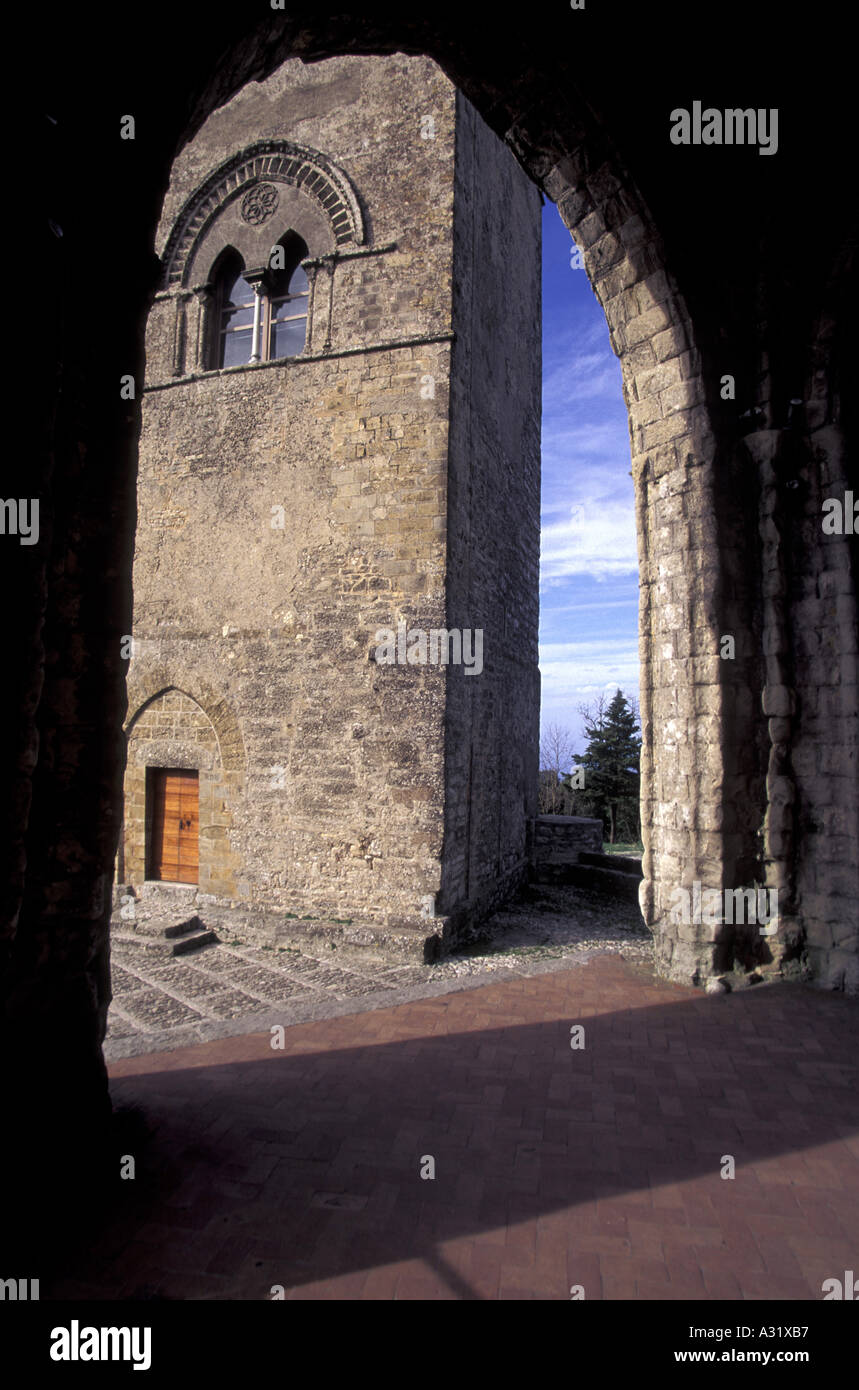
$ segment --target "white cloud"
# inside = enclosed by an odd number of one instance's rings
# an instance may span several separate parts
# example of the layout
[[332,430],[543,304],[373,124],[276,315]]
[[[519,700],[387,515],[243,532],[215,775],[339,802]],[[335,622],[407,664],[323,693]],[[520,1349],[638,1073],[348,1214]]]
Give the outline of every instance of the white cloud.
[[607,468],[612,476],[628,475],[631,468],[628,429],[625,420],[593,421],[574,421],[557,415],[543,421],[541,452],[545,469],[553,484],[576,481],[586,470],[601,477]]
[[572,575],[588,574],[600,581],[613,576],[626,575],[637,572],[638,562],[634,506],[631,499],[621,502],[591,498],[572,504],[566,518],[543,525],[541,533],[541,582],[545,587]]
[[638,646],[625,635],[617,638],[611,637],[564,643],[541,643],[539,661],[544,692],[550,688],[562,688],[591,686],[601,688],[608,683],[614,688],[619,683],[622,688],[631,683],[637,684],[639,677]]
[[640,674],[637,643],[625,633],[616,637],[603,637],[573,642],[544,643],[540,645],[541,699],[541,722],[544,727],[553,722],[569,729],[576,739],[582,739],[582,725],[578,710],[581,704],[593,705],[602,693],[610,699],[619,687],[627,696],[638,698]]
[[619,399],[619,365],[605,345],[605,325],[595,324],[566,356],[559,344],[557,365],[548,372],[545,382],[542,445],[543,470],[542,549],[542,583],[547,589],[568,576],[588,574],[601,581],[608,577],[633,573],[637,570],[634,506],[629,457],[629,440],[625,409]]
[[610,351],[596,350],[588,352],[568,353],[545,373],[542,392],[544,414],[579,410],[584,403],[607,398],[615,403],[622,394],[622,379],[619,363]]

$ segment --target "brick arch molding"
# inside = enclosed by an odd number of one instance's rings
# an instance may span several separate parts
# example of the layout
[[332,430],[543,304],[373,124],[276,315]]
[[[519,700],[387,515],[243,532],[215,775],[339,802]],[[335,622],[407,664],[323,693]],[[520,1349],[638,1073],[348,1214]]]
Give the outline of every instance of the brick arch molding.
[[283,140],[265,140],[250,146],[218,166],[185,203],[168,238],[163,257],[164,272],[162,286],[165,291],[186,285],[187,270],[193,260],[193,254],[211,224],[221,211],[260,182],[286,183],[301,190],[317,202],[330,223],[336,248],[363,245],[365,238],[364,220],[358,197],[346,174],[321,153]]

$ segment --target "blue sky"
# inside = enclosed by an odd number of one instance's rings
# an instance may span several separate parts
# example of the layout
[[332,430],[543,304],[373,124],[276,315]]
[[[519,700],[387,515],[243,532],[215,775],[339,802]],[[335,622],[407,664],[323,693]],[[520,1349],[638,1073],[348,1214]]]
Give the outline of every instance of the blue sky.
[[620,364],[611,349],[606,320],[583,269],[571,268],[572,240],[553,203],[543,207],[543,374],[540,670],[542,681],[541,725],[558,724],[570,730],[577,752],[584,748],[578,707],[620,687],[626,694],[638,696],[638,571],[627,415],[622,394]]

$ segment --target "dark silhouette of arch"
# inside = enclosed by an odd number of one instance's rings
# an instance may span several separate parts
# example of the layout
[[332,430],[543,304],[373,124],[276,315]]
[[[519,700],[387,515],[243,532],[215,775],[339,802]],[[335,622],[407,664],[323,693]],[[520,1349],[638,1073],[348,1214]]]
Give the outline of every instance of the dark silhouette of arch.
[[[114,296],[107,359],[104,316],[70,314],[50,341],[37,417],[45,422],[42,458],[10,458],[6,496],[42,496],[43,545],[3,550],[13,563],[8,691],[17,715],[10,737],[9,868],[5,878],[4,999],[9,1037],[3,1072],[16,1083],[23,1111],[8,1149],[19,1206],[23,1172],[37,1200],[78,1201],[88,1169],[86,1142],[80,1145],[78,1172],[66,1161],[58,1187],[54,1154],[66,1133],[98,1140],[110,1111],[100,1047],[109,993],[105,892],[118,835],[126,674],[120,636],[130,631],[135,478],[140,399],[121,398],[112,377],[125,373],[142,382],[143,323],[163,271],[152,250],[162,197],[176,152],[241,86],[269,75],[291,56],[313,61],[345,53],[426,53],[438,61],[576,229],[619,351],[627,353],[632,436],[644,429],[636,383],[661,369],[664,340],[656,298],[661,274],[685,295],[695,327],[674,393],[695,387],[697,342],[707,344],[717,365],[735,370],[726,347],[758,332],[767,286],[783,294],[785,256],[792,256],[801,288],[813,282],[831,239],[849,229],[856,195],[843,167],[853,106],[849,45],[837,46],[839,9],[817,4],[818,22],[803,32],[803,82],[781,93],[782,129],[797,134],[770,160],[750,150],[677,150],[669,144],[667,115],[674,96],[645,75],[663,72],[674,92],[686,79],[665,66],[665,41],[684,28],[687,7],[671,0],[643,20],[641,8],[540,6],[525,25],[488,24],[482,9],[362,9],[213,10],[201,26],[199,11],[154,3],[117,65],[104,64],[98,28],[115,20],[106,6],[38,11],[40,72],[55,115],[35,132],[42,163],[53,175],[37,192],[45,207],[32,242],[47,295],[85,283],[97,251],[99,280]],[[753,13],[746,5],[712,25],[697,67],[698,93],[722,91],[728,71],[734,92],[759,90],[762,51],[770,74],[793,70],[797,36],[772,5]],[[732,798],[715,775],[709,800],[694,741],[677,743],[692,764],[687,800],[694,823],[671,831],[691,855],[732,854]],[[665,439],[636,458],[644,565],[655,552],[659,516],[644,491],[684,468],[713,488],[711,456],[674,446],[668,410],[657,426]],[[642,774],[653,814],[676,806],[673,790],[658,795],[653,769],[671,779],[672,756],[643,688],[642,717],[649,724]],[[757,561],[699,509],[685,521],[708,563]],[[777,327],[761,328],[768,348],[794,357],[807,351],[804,319],[790,315]],[[808,189],[813,169],[813,214],[804,219],[800,247],[783,230],[796,224],[797,189]],[[705,445],[711,427],[727,449],[732,441],[697,403],[682,407]],[[119,142],[117,125],[132,92],[139,139]],[[642,637],[650,648],[645,626],[661,600],[647,591],[642,606]],[[695,714],[693,734],[709,719],[718,738],[717,712]],[[751,600],[740,614],[752,635],[758,618]],[[626,21],[633,21],[634,43],[617,41]],[[742,717],[750,741],[761,714]],[[111,218],[122,211],[122,234],[110,234]],[[769,389],[764,372],[759,395],[765,409]],[[830,877],[821,860],[821,897]]]

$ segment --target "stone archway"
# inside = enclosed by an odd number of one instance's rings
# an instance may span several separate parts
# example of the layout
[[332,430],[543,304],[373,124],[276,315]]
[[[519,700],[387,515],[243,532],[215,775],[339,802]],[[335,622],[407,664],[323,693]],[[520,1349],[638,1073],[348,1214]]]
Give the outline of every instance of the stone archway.
[[[844,147],[833,133],[850,129],[852,92],[826,19],[804,34],[805,80],[781,99],[784,143],[775,159],[761,159],[752,151],[673,150],[666,134],[670,107],[691,99],[687,76],[666,62],[666,41],[689,26],[686,6],[667,3],[658,25],[637,6],[578,12],[556,4],[511,27],[479,12],[347,10],[326,17],[302,11],[176,13],[175,6],[147,11],[119,64],[104,66],[101,24],[112,25],[113,13],[57,7],[48,24],[54,50],[39,44],[43,76],[58,111],[36,136],[44,164],[56,174],[45,189],[45,215],[29,249],[39,260],[45,293],[77,305],[97,266],[102,312],[71,315],[46,352],[55,352],[36,418],[47,423],[41,460],[11,460],[8,495],[41,497],[43,544],[4,549],[13,566],[11,693],[15,703],[4,951],[9,1064],[23,1099],[67,1095],[77,1128],[104,1115],[107,1095],[99,1049],[107,1002],[107,888],[119,831],[126,667],[121,642],[130,629],[138,401],[120,393],[123,378],[141,379],[143,325],[161,274],[151,251],[162,195],[176,151],[230,94],[294,56],[310,61],[338,53],[406,51],[431,55],[564,208],[597,274],[606,256],[605,303],[628,383],[647,600],[642,613],[648,836],[646,910],[656,926],[665,919],[661,885],[749,868],[762,857],[757,834],[767,810],[768,717],[760,708],[762,616],[759,551],[746,548],[730,489],[741,471],[735,460],[745,425],[717,404],[721,372],[745,373],[745,394],[769,430],[787,430],[784,382],[805,382],[810,318],[771,311],[789,287],[820,307],[819,273],[852,226],[852,185],[841,169]],[[721,91],[725,71],[750,102],[772,103],[772,75],[792,70],[795,36],[775,12],[750,13],[720,14],[695,67],[701,90]],[[819,833],[794,846],[819,922],[837,911],[832,885],[838,876],[840,900],[856,898],[855,776],[845,837],[853,855],[832,866]],[[821,766],[806,761],[804,798],[813,812],[818,778],[855,772],[856,745],[843,730],[833,734],[803,708],[807,742],[821,741]],[[694,927],[660,931],[662,968],[687,980],[712,959],[712,947]],[[813,588],[785,595],[792,623],[827,624],[827,599]],[[743,639],[746,663],[730,681],[709,639],[721,628]],[[821,541],[812,509],[797,547],[803,583]],[[796,256],[797,190],[809,189],[809,168],[815,169],[813,214],[801,222],[802,257]],[[855,544],[843,537],[837,569],[855,596]],[[120,141],[117,121],[130,103],[141,139]],[[612,295],[612,270],[632,260],[635,279]],[[48,1123],[33,1113],[35,1141],[64,1121],[54,1110]],[[683,534],[699,556],[675,576]],[[670,682],[686,662],[684,709]],[[653,225],[665,254],[647,264]]]
[[581,148],[542,175],[542,186],[555,202],[582,253],[584,266],[607,319],[613,349],[620,360],[629,422],[639,550],[642,754],[641,777],[643,859],[642,912],[657,936],[657,954],[665,974],[687,981],[706,977],[714,967],[714,947],[698,931],[673,922],[670,911],[676,887],[694,879],[718,886],[731,878],[731,856],[717,830],[725,824],[726,769],[716,728],[723,718],[722,680],[718,653],[723,621],[711,600],[714,573],[729,557],[716,555],[715,440],[695,334],[685,302],[666,266],[663,247],[642,199],[622,182],[616,161],[594,133],[589,145],[583,132]]
[[[645,742],[642,770],[644,861],[642,906],[659,939],[661,965],[667,973],[684,980],[705,979],[716,967],[714,943],[698,930],[676,932],[669,911],[677,885],[699,879],[712,886],[734,883],[739,859],[746,867],[754,858],[746,833],[729,844],[722,830],[735,831],[727,801],[732,792],[719,731],[726,719],[718,640],[726,622],[713,598],[712,588],[742,543],[719,526],[714,494],[715,441],[698,346],[688,308],[672,275],[651,213],[599,122],[585,109],[575,112],[574,139],[563,157],[535,140],[530,123],[522,119],[506,131],[506,140],[534,182],[552,198],[583,253],[585,269],[605,312],[614,349],[621,362],[629,418],[640,544],[643,733]],[[219,167],[189,200],[166,244],[167,275],[181,281],[183,265],[224,199],[238,197],[233,164],[257,178],[266,174],[265,150],[255,163],[238,156]]]
[[[504,136],[533,180],[553,199],[583,252],[585,268],[606,315],[614,348],[621,361],[629,417],[640,548],[643,749],[642,815],[645,850],[641,907],[656,933],[661,970],[675,979],[701,982],[733,963],[730,942],[717,945],[706,925],[674,923],[670,910],[677,887],[697,881],[721,890],[766,876],[756,833],[766,810],[766,754],[754,729],[758,668],[753,661],[739,680],[718,658],[721,635],[749,623],[750,590],[743,556],[748,536],[719,492],[717,474],[722,466],[698,333],[669,263],[654,217],[603,123],[590,104],[563,101],[566,136],[546,132],[546,107],[533,108],[514,90],[501,113],[498,102],[488,110],[479,83],[463,63],[427,46]],[[268,49],[259,61],[243,52],[243,79],[264,77],[293,52],[311,51],[315,59],[364,46],[351,42],[301,33]],[[235,69],[227,92],[214,77],[204,102],[222,100],[236,89]],[[384,52],[395,46],[382,37],[371,47]],[[764,960],[777,963],[778,953],[768,948]],[[742,768],[736,750],[744,742]]]
[[166,667],[156,666],[149,669],[144,677],[138,678],[132,665],[128,683],[129,705],[134,711],[127,721],[125,727],[126,735],[130,735],[140,717],[155,700],[174,690],[188,697],[201,711],[212,727],[223,767],[230,772],[243,773],[247,762],[244,742],[239,723],[227,697],[208,682],[200,680],[191,670],[178,672],[171,678]]
[[220,699],[203,703],[185,689],[173,684],[140,701],[126,728],[128,748],[124,788],[123,830],[117,858],[117,883],[137,890],[150,877],[151,797],[151,772],[155,769],[189,769],[197,772],[199,780],[199,844],[198,891],[202,894],[216,893],[228,897],[235,895],[235,859],[229,839],[236,801],[241,798],[244,784],[244,749],[238,724],[226,700]]

